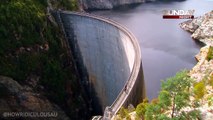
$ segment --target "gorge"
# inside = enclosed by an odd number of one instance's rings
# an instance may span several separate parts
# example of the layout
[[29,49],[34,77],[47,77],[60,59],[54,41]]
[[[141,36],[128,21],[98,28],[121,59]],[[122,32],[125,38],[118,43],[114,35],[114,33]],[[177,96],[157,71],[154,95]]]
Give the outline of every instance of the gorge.
[[[207,0],[202,1],[192,0],[175,0],[173,1],[161,0],[154,2],[146,2],[142,0],[79,0],[79,4],[74,0],[65,0],[61,1],[49,0],[31,0],[27,1],[23,0],[18,1],[13,0],[9,1],[1,1],[0,8],[1,15],[0,20],[3,24],[0,27],[0,62],[0,119],[5,119],[2,113],[6,112],[41,111],[54,111],[58,113],[58,117],[52,119],[88,119],[95,115],[102,115],[95,118],[100,119],[103,114],[105,119],[109,119],[117,113],[122,106],[126,107],[131,104],[136,107],[141,100],[147,96],[150,100],[157,97],[160,87],[160,81],[172,76],[178,71],[182,69],[190,69],[196,64],[196,60],[193,58],[198,52],[202,44],[189,36],[192,35],[179,28],[179,23],[186,20],[168,20],[162,19],[162,11],[166,9],[195,9],[195,17],[202,15],[212,10],[212,2]],[[204,78],[205,72],[202,68],[207,68],[212,70],[212,61],[208,62],[204,61],[201,67],[195,67],[191,73],[194,78]],[[200,28],[193,34],[193,38],[199,38],[200,33],[205,36],[211,32],[200,32],[209,25],[204,22]],[[203,53],[207,54],[211,47],[208,46],[208,49],[204,48],[196,58],[200,60]],[[81,11],[84,9],[89,13],[79,12],[70,12],[67,10],[76,11]],[[200,39],[210,44],[212,39]],[[191,28],[190,24],[182,25]],[[192,24],[197,24],[195,19]],[[52,10],[55,18],[51,15]],[[18,14],[13,11],[18,11]]]

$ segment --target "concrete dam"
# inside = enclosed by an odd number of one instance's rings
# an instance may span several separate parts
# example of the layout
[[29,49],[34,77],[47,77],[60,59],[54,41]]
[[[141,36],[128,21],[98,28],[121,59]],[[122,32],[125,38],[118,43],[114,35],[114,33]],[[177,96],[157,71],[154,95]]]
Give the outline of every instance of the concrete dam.
[[75,61],[77,65],[82,80],[81,82],[87,89],[88,94],[92,97],[91,103],[93,107],[97,111],[96,115],[104,115],[104,117],[95,117],[92,119],[101,119],[99,118],[109,119],[115,115],[119,110],[122,106],[126,107],[130,104],[135,105],[142,101],[145,95],[145,87],[143,78],[143,74],[140,48],[136,38],[126,28],[112,20],[98,16],[85,13],[72,12],[64,11],[57,11],[55,16],[58,22],[62,28],[65,34],[68,43],[70,47],[73,52]]

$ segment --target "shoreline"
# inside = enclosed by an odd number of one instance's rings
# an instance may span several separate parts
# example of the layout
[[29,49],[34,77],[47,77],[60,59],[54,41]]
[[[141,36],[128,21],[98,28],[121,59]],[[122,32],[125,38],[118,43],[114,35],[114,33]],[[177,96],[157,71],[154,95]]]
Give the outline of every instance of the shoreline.
[[[196,40],[205,44],[206,45],[200,48],[200,52],[196,55],[195,54],[195,59],[198,61],[196,65],[190,70],[189,75],[192,79],[194,79],[196,83],[202,82],[208,80],[206,81],[210,81],[212,79],[213,75],[213,59],[208,60],[208,53],[210,52],[210,48],[213,47],[213,11],[211,11],[202,16],[196,18],[192,20],[187,21],[180,24],[180,27],[185,30],[191,33],[192,33],[191,37]],[[205,95],[201,99],[201,105],[198,109],[201,111],[202,117],[203,119],[208,120],[213,117],[213,111],[212,113],[213,107],[213,106],[208,106],[209,97],[211,98],[213,91],[213,87],[209,84],[205,86],[206,91]]]

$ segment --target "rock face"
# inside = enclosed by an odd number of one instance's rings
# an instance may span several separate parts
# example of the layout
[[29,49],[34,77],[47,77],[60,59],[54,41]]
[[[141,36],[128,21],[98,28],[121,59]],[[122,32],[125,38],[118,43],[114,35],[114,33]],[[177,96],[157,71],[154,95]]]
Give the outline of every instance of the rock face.
[[206,47],[202,47],[199,54],[198,53],[195,57],[198,61],[198,63],[193,68],[190,72],[190,76],[196,80],[196,81],[200,81],[204,79],[206,76],[213,75],[213,59],[209,61],[206,59],[208,51],[209,51],[210,46],[204,46]]
[[[43,96],[38,93],[33,92],[29,87],[30,86],[22,86],[17,82],[11,78],[2,76],[0,76],[0,96],[1,94],[0,101],[0,119],[5,119],[5,117],[1,115],[6,112],[50,112],[55,112],[57,116],[54,116],[50,119],[57,120],[69,120],[69,119],[63,111],[56,105],[50,102],[47,98]],[[34,117],[35,118],[31,117],[30,119],[35,119],[37,120],[38,118]],[[45,119],[45,117],[43,118],[39,118],[40,119]],[[8,117],[9,119],[11,118],[9,117]]]
[[207,13],[203,16],[198,17],[192,20],[187,21],[180,24],[180,27],[187,31],[191,32],[192,33],[191,37],[196,40],[198,40],[202,42],[207,45],[205,47],[201,48],[200,52],[197,56],[196,54],[196,58],[198,61],[197,65],[192,69],[190,73],[191,77],[197,80],[198,81],[202,80],[206,75],[206,73],[213,74],[213,60],[207,61],[206,57],[209,50],[210,46],[213,46],[213,11]]
[[180,24],[181,28],[183,28],[183,29],[192,33],[192,36],[190,36],[194,39],[199,40],[207,45],[213,45],[213,11],[212,11],[208,13],[207,13],[203,16],[198,17],[192,20],[187,21]]
[[[208,13],[207,13],[203,16],[198,17],[192,20],[187,21],[180,24],[180,27],[187,31],[191,32],[192,33],[191,37],[194,39],[204,43],[207,46],[202,47],[200,50],[199,55],[198,53],[195,57],[198,61],[198,62],[190,71],[190,77],[194,79],[197,82],[207,79],[208,80],[212,79],[209,77],[212,76],[213,76],[213,59],[208,60],[207,57],[208,53],[210,49],[213,45],[213,11],[212,11]],[[209,107],[207,102],[205,102],[209,100],[207,98],[211,96],[213,91],[213,89],[211,86],[207,85],[206,88],[207,93],[206,94],[203,99],[204,99],[200,108],[198,109],[200,110],[202,115],[202,119],[207,120],[211,120],[213,116],[213,111],[212,113],[213,107],[213,106]]]
[[114,7],[121,5],[132,4],[141,3],[145,1],[146,0],[81,0],[80,2],[80,6],[84,8],[82,9],[112,9]]

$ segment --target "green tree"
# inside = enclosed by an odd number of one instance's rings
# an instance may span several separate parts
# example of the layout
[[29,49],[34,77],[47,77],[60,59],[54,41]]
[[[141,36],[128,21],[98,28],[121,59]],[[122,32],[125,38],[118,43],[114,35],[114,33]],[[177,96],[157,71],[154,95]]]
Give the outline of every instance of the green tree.
[[[190,98],[189,100],[190,92],[190,88],[192,85],[192,81],[188,75],[186,74],[189,73],[185,70],[180,72],[179,72],[173,77],[169,78],[165,81],[162,82],[161,90],[158,97],[159,102],[156,102],[149,104],[146,106],[145,119],[148,120],[182,120],[198,118],[199,115],[196,116],[194,113],[198,113],[197,111],[193,112],[195,111],[185,112],[180,110],[185,107],[190,106]],[[171,111],[171,112],[170,116],[166,115],[165,112],[166,111]]]
[[159,101],[160,106],[167,110],[171,108],[172,113],[171,114],[171,118],[175,117],[174,116],[174,114],[175,112],[177,116],[178,115],[177,113],[184,107],[189,106],[190,99],[189,98],[190,92],[189,94],[189,89],[191,85],[192,82],[190,78],[187,74],[187,71],[184,70],[184,71],[179,72],[173,77],[167,79],[166,81],[162,82],[162,90],[159,95]]
[[148,104],[146,107],[145,118],[145,120],[158,120],[159,118],[162,114],[162,109],[160,105],[159,104],[155,104],[151,103],[152,104]]
[[187,112],[181,112],[181,115],[179,116],[177,116],[173,119],[178,120],[201,120],[201,115],[199,110],[192,110],[186,113]]

